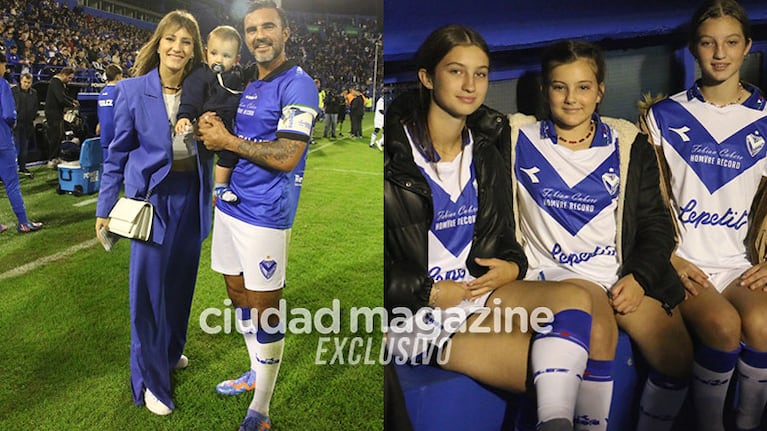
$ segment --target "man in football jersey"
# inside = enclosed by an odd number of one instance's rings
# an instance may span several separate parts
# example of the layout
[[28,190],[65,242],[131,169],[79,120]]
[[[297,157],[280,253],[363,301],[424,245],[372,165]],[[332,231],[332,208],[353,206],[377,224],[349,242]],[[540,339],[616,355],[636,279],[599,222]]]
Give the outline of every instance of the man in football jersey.
[[282,356],[284,341],[284,328],[276,312],[284,287],[288,244],[302,182],[308,144],[318,112],[318,92],[312,78],[300,67],[285,57],[284,46],[290,34],[285,13],[271,0],[252,2],[244,19],[245,42],[256,62],[257,76],[244,90],[235,120],[236,136],[229,133],[215,113],[207,112],[200,117],[199,133],[208,150],[231,150],[241,157],[231,176],[231,188],[241,200],[235,205],[219,200],[215,212],[211,265],[214,270],[223,274],[229,296],[237,309],[236,314],[250,356],[251,368],[238,379],[224,381],[216,387],[221,394],[235,394],[255,388],[254,396],[240,430],[245,431],[270,428],[269,406]]

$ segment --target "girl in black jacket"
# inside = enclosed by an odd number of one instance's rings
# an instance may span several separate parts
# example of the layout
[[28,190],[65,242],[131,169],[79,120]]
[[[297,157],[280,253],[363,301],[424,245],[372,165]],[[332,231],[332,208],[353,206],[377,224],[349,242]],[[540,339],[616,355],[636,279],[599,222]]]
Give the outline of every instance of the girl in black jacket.
[[[504,116],[482,105],[488,88],[489,50],[480,35],[464,26],[452,25],[435,30],[418,50],[417,61],[420,91],[398,97],[387,111],[385,125],[385,304],[389,311],[388,346],[395,357],[417,363],[436,362],[444,368],[463,373],[483,383],[511,391],[524,391],[527,377],[532,374],[537,393],[539,430],[571,430],[575,401],[588,352],[591,323],[589,293],[571,284],[522,280],[527,266],[525,255],[515,239],[508,172],[497,146],[499,141],[508,144],[508,124]],[[528,316],[544,309],[549,311],[551,330],[534,334],[528,327]],[[511,319],[511,313],[520,313],[521,319]],[[527,368],[529,354],[531,369]]]
[[576,429],[606,431],[613,386],[611,374],[620,326],[636,343],[652,369],[640,403],[638,430],[669,430],[685,397],[692,359],[692,343],[679,313],[670,313],[684,297],[681,284],[668,260],[675,246],[673,226],[660,193],[657,161],[647,140],[630,122],[600,117],[595,111],[604,93],[604,59],[598,46],[580,41],[562,41],[547,48],[542,57],[543,90],[550,116],[542,122],[519,114],[512,116],[512,157],[514,193],[519,214],[520,238],[530,263],[527,279],[565,280],[580,285],[592,294],[594,322],[610,321],[610,330],[600,334],[592,333],[591,354],[579,395],[576,411]]

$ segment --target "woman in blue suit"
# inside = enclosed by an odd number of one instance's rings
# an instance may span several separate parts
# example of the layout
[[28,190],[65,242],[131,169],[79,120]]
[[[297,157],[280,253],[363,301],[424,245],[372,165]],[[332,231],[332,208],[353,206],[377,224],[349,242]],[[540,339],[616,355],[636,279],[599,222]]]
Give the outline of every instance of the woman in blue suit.
[[179,105],[182,81],[201,61],[203,54],[198,24],[192,15],[184,11],[172,11],[162,19],[150,41],[141,48],[132,71],[133,78],[122,80],[117,85],[115,101],[115,136],[109,144],[109,154],[105,161],[97,208],[96,233],[102,228],[108,228],[108,215],[118,199],[120,188],[124,181],[126,196],[151,202],[155,211],[151,237],[147,242],[131,240],[130,267],[130,311],[131,333],[130,366],[134,402],[138,405],[144,404],[153,414],[164,415],[171,413],[174,407],[171,397],[170,374],[172,369],[185,367],[189,361],[183,354],[202,241],[210,231],[212,157],[194,144],[187,145],[181,140],[174,140],[172,133]]

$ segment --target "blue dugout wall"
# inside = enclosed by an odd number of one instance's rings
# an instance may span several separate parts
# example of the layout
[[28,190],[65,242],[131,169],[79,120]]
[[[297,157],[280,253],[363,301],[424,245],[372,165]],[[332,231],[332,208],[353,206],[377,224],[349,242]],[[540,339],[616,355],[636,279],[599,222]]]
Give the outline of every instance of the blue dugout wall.
[[[600,108],[602,114],[632,119],[636,116],[635,102],[645,93],[673,94],[690,85],[696,77],[695,63],[686,48],[687,33],[686,24],[700,2],[677,0],[626,0],[620,1],[598,0],[579,1],[557,0],[522,1],[518,0],[477,0],[470,2],[463,0],[384,0],[384,38],[385,84],[394,92],[414,85],[415,73],[411,60],[419,45],[434,28],[451,23],[461,23],[473,27],[485,37],[491,49],[491,87],[486,104],[505,112],[521,111],[532,114],[540,111],[539,84],[539,57],[541,49],[556,40],[571,38],[582,39],[597,43],[604,49],[607,63],[606,94]],[[743,68],[743,78],[762,87],[767,87],[767,3],[763,0],[741,0],[752,22],[754,44]]]

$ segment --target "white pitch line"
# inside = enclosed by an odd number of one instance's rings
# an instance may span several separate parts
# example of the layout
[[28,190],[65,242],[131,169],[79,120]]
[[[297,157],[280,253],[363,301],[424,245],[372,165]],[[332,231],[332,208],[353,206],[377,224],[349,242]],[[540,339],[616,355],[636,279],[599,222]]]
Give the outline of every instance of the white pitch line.
[[89,205],[98,201],[98,198],[92,198],[86,200],[75,203],[73,206],[78,207]]
[[335,142],[330,142],[330,143],[323,145],[319,147],[313,148],[308,151],[308,153],[312,153],[333,145],[334,143]]
[[311,169],[307,169],[307,171],[317,170],[322,171],[329,171],[345,173],[353,173],[357,174],[370,175],[379,176],[383,174],[383,172],[360,171],[358,170],[349,170],[329,168],[309,168]]
[[[308,153],[312,153],[333,145],[339,141],[331,141],[329,143],[316,148],[313,148],[308,151]],[[367,128],[363,128],[363,133],[367,131],[370,131],[374,129],[373,127],[365,127]],[[339,136],[338,140],[345,139],[340,137]],[[352,138],[355,139],[359,139],[357,138]]]
[[75,245],[63,251],[36,260],[13,269],[4,273],[0,274],[0,281],[18,276],[23,275],[49,263],[65,258],[80,250],[88,248],[98,244],[98,240],[95,238]]

